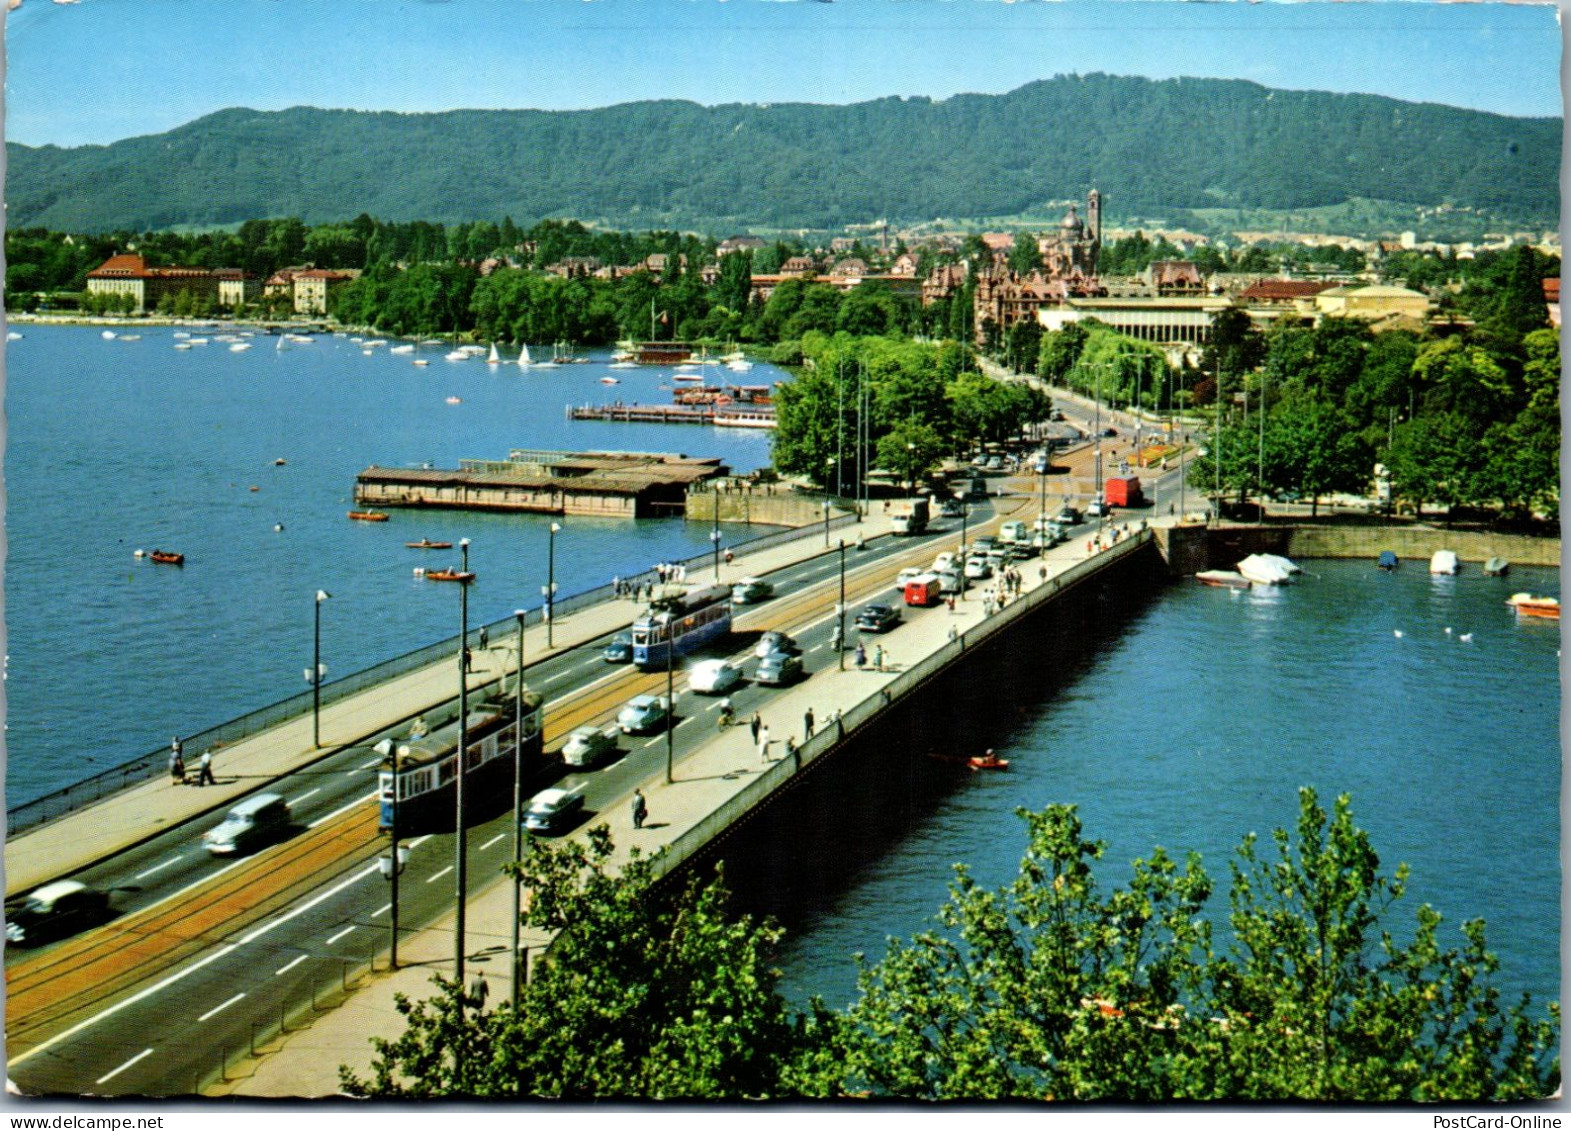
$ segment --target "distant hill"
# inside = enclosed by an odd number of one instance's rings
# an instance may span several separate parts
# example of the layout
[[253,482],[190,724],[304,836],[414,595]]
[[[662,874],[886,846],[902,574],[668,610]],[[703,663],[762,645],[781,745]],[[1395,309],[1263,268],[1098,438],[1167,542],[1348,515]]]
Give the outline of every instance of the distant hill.
[[701,106],[681,101],[640,102],[587,111],[463,111],[411,114],[297,108],[276,112],[227,109],[158,135],[68,149],[7,144],[9,225],[85,231],[225,224],[252,218],[295,216],[314,224],[367,212],[385,221],[512,219],[520,223],[566,216],[640,229],[677,225],[721,234],[745,228],[829,228],[883,217],[893,222],[1013,215],[1101,188],[1114,216],[1221,207],[1280,209],[1321,207],[1355,198],[1484,209],[1503,218],[1553,225],[1559,215],[1561,120],[1516,118],[1374,96],[1284,91],[1235,80],[1151,80],[1093,75],[1053,78],[1000,95],[884,99],[845,106],[802,104]]

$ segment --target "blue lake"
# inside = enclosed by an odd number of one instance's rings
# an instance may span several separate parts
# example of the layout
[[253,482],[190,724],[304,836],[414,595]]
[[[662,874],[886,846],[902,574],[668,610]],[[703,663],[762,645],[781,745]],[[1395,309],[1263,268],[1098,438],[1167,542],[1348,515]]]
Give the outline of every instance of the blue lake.
[[[456,467],[461,458],[503,459],[511,448],[666,451],[720,458],[740,472],[768,463],[769,434],[748,430],[568,421],[566,406],[612,400],[669,403],[669,369],[608,370],[605,358],[541,371],[444,360],[445,347],[421,347],[427,366],[335,336],[276,350],[276,339],[258,335],[248,351],[232,352],[221,341],[178,351],[172,327],[136,327],[140,341],[105,340],[97,328],[25,326],[6,353],[6,458],[7,800],[13,806],[168,743],[172,734],[193,732],[302,691],[311,659],[314,593],[323,588],[333,595],[323,609],[323,657],[329,680],[458,632],[457,590],[415,579],[413,566],[456,564],[457,553],[409,551],[407,540],[471,540],[471,624],[537,605],[547,577],[547,517],[397,511],[387,524],[349,522],[354,475],[371,465]],[[564,595],[710,548],[708,526],[673,520],[598,520],[569,517],[556,540],[556,583]],[[155,566],[132,553],[157,548],[185,553],[184,568]],[[781,372],[760,363],[746,382],[771,383]],[[726,527],[728,543],[768,528]]]

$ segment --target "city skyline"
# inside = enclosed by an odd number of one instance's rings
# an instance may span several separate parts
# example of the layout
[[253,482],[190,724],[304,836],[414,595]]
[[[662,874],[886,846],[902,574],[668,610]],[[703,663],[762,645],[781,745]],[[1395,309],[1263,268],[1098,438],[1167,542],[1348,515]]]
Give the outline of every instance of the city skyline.
[[892,96],[944,98],[963,93],[1000,93],[1059,74],[1100,72],[1153,78],[1237,78],[1276,88],[1374,94],[1521,116],[1560,116],[1560,33],[1555,5],[1403,3],[1198,4],[1164,0],[1104,0],[1051,4],[869,0],[538,0],[520,5],[486,0],[370,0],[326,7],[303,0],[240,0],[228,6],[239,18],[204,23],[209,8],[176,0],[84,0],[73,5],[26,0],[7,19],[6,139],[30,145],[101,144],[167,130],[229,106],[274,110],[296,105],[415,113],[459,109],[583,109],[662,97],[700,102],[857,102]]

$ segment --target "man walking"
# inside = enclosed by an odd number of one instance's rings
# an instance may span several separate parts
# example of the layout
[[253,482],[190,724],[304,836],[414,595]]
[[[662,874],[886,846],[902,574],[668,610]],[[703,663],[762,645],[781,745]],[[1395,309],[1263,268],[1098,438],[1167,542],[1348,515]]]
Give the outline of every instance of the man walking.
[[762,725],[759,731],[758,738],[758,748],[761,761],[768,761],[768,751],[771,740],[768,725]]
[[810,706],[806,711],[804,717],[804,741],[813,737],[815,725],[815,714]]
[[760,732],[762,725],[762,721],[759,714],[755,711],[752,716],[750,722],[750,729],[752,739],[756,745],[759,740]]
[[646,800],[640,789],[635,789],[632,802],[632,814],[634,829],[641,829],[647,817],[647,805]]
[[200,760],[198,786],[204,786],[210,784],[216,784],[212,769],[212,752],[208,750],[203,752]]

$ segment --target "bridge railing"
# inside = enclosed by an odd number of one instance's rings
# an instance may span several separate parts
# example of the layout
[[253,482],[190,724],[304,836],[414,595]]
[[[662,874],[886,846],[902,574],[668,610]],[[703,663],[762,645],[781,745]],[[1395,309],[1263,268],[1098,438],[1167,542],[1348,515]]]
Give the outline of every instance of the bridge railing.
[[[168,772],[168,746],[138,756],[85,779],[7,810],[7,833],[14,835]],[[455,657],[459,645],[457,635],[411,651],[330,682],[322,683],[319,700],[324,708],[383,683]],[[181,738],[187,756],[206,749],[217,750],[312,712],[313,694],[308,689],[253,712]],[[824,524],[817,523],[809,527],[792,528],[729,544],[733,552],[753,553],[802,538],[823,536]],[[613,598],[612,585],[606,584],[562,597],[555,602],[553,614],[559,623],[561,618]],[[711,561],[712,551],[672,563],[695,571]],[[492,636],[516,627],[516,618],[507,617],[485,626]],[[543,624],[544,608],[526,609],[526,626]],[[856,515],[842,515],[828,523],[831,532],[856,521]]]

